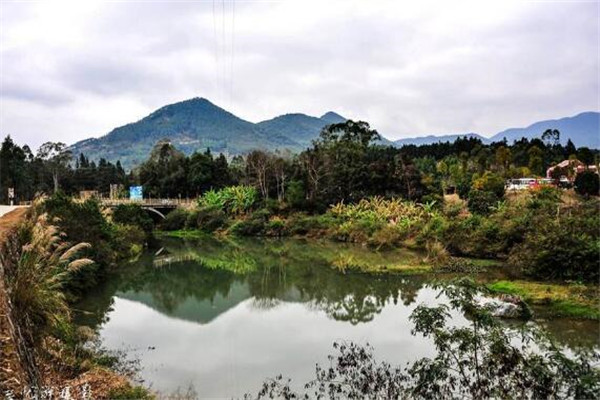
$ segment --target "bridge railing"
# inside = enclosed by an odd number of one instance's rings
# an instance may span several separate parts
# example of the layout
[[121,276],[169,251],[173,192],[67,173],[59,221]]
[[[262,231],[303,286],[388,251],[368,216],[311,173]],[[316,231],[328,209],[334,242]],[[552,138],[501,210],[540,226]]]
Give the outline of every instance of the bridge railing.
[[116,206],[124,204],[138,204],[143,206],[162,207],[174,207],[190,205],[196,201],[194,199],[182,198],[176,198],[172,199],[168,198],[145,198],[143,199],[102,199],[101,201],[103,205],[110,206]]

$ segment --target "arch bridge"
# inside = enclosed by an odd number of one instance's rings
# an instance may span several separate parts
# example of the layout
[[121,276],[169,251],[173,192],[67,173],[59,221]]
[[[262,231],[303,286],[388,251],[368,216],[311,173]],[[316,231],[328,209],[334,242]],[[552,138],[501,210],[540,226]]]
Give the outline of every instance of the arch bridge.
[[126,205],[133,204],[141,206],[141,208],[149,211],[159,216],[163,219],[165,219],[165,215],[178,207],[192,204],[195,200],[189,199],[148,198],[144,199],[135,200],[127,199],[104,199],[100,202],[107,207],[114,208],[120,205]]

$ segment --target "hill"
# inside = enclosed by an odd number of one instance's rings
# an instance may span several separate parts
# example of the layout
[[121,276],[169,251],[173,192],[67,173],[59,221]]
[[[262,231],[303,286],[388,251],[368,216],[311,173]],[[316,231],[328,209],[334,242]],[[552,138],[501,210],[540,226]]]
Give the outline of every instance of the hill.
[[346,119],[332,112],[328,112],[320,118],[298,113],[282,115],[266,121],[260,122],[256,125],[269,135],[280,134],[297,143],[304,147],[308,147],[314,139],[318,138],[319,134],[324,127],[330,124],[347,121]]
[[574,116],[551,120],[547,120],[536,122],[524,128],[511,128],[498,133],[490,138],[491,141],[502,141],[505,137],[509,143],[524,137],[529,139],[536,138],[540,138],[544,131],[548,129],[558,129],[561,134],[561,143],[565,144],[569,138],[578,147],[600,148],[600,113],[596,112],[584,112]]

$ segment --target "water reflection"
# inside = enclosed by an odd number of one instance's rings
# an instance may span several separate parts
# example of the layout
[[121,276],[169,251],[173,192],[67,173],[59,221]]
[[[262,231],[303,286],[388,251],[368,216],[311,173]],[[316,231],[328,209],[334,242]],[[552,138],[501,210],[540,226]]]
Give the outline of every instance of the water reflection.
[[354,257],[364,263],[378,264],[415,258],[419,255],[406,251],[376,253],[352,246],[345,246],[324,242],[319,242],[309,245],[301,241],[277,241],[267,242],[252,240],[240,242],[221,242],[211,239],[199,241],[166,240],[160,256],[147,255],[135,263],[123,266],[121,272],[88,296],[78,307],[92,312],[80,318],[80,323],[93,326],[101,324],[110,308],[112,296],[140,302],[166,315],[198,323],[205,324],[247,299],[252,299],[252,307],[263,310],[275,307],[281,302],[305,303],[310,308],[324,311],[333,319],[357,324],[371,321],[388,303],[410,305],[426,279],[417,277],[405,278],[395,275],[369,276],[357,273],[343,274],[332,268],[336,259]]
[[[136,262],[121,266],[120,272],[90,293],[78,306],[83,312],[78,315],[78,323],[96,328],[109,348],[135,347],[140,349],[157,348],[140,355],[144,369],[143,376],[160,390],[173,390],[193,384],[201,397],[232,397],[254,390],[264,378],[280,373],[305,381],[311,377],[315,362],[325,362],[333,341],[341,339],[372,343],[378,353],[391,362],[401,363],[432,354],[431,344],[427,340],[410,335],[411,325],[407,318],[418,303],[436,303],[437,292],[428,285],[432,278],[427,276],[344,274],[332,267],[342,260],[350,260],[354,263],[377,266],[398,263],[418,263],[421,255],[408,251],[372,252],[356,246],[322,242],[245,240],[236,242],[207,239],[191,241],[170,239],[163,241],[164,249],[157,255],[149,253]],[[552,320],[543,322],[556,337],[571,346],[587,345],[598,346],[598,324],[580,321],[575,332],[570,321],[562,320],[562,327]]]

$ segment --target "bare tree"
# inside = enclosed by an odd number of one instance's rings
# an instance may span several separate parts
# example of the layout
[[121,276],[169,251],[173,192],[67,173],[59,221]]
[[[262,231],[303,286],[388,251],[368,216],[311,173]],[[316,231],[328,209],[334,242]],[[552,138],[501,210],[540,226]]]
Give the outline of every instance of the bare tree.
[[263,198],[268,200],[268,172],[271,166],[269,154],[261,150],[254,150],[246,157],[246,166],[248,175],[250,179],[259,189]]
[[308,179],[308,189],[307,196],[309,200],[314,200],[320,188],[320,184],[323,179],[325,174],[325,170],[323,167],[323,160],[318,149],[316,147],[313,149],[308,149],[301,154],[299,160],[300,164],[305,171]]
[[66,148],[66,144],[61,142],[46,142],[40,146],[37,153],[37,157],[42,160],[52,174],[54,193],[58,192],[59,186],[59,178],[62,173],[67,167],[72,157],[71,151]]

